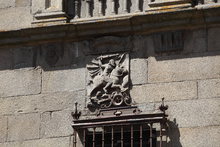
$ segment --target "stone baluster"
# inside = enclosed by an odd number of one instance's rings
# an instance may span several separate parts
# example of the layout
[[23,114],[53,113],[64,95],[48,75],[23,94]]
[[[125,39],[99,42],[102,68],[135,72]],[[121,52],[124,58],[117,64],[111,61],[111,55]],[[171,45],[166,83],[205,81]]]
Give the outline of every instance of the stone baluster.
[[86,11],[86,17],[89,17],[87,18],[92,17],[92,15],[90,11],[91,6],[92,2],[92,0],[86,0],[86,9],[87,13]]
[[111,3],[112,9],[111,7],[111,12],[113,15],[116,14],[115,9],[115,0],[111,0],[112,4]]
[[140,12],[141,11],[140,8],[140,0],[136,0],[136,11],[134,12]]
[[74,0],[75,10],[74,8],[75,12],[75,16],[74,19],[78,19],[79,17],[79,0]]
[[99,12],[98,10],[99,16],[103,16],[104,15],[102,10],[103,8],[103,0],[99,0]]
[[128,11],[127,7],[128,1],[126,0],[122,1],[124,2],[124,13],[128,13]]

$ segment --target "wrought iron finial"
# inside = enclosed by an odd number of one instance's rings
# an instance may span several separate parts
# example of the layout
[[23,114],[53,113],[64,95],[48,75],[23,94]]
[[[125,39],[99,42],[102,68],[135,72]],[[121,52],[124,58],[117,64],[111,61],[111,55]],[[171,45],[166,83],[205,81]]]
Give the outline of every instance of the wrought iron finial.
[[165,113],[166,110],[168,109],[168,105],[164,105],[164,99],[166,98],[162,98],[162,103],[159,108],[161,111]]
[[79,109],[76,107],[78,107],[78,103],[76,101],[75,106],[75,112],[72,112],[72,117],[77,120],[78,120],[81,115],[81,112],[77,110]]

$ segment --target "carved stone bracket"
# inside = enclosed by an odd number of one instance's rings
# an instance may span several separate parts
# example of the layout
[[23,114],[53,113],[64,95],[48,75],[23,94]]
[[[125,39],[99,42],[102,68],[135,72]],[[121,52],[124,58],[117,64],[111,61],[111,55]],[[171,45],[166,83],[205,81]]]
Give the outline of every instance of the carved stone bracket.
[[90,64],[87,65],[88,75],[87,92],[87,96],[88,96],[90,100],[88,104],[87,105],[90,110],[90,108],[97,109],[104,109],[113,107],[128,106],[129,106],[133,103],[129,94],[129,55],[126,53],[122,54],[111,54],[107,55],[99,56],[93,59]]

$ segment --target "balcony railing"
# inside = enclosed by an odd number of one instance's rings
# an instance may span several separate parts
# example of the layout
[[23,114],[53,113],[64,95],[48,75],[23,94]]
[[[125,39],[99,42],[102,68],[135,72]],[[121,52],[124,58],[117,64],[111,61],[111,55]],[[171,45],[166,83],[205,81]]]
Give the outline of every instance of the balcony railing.
[[115,17],[125,15],[130,15],[130,14],[134,15],[158,9],[162,9],[168,6],[172,7],[186,7],[186,6],[190,7],[191,5],[191,0],[74,0],[72,6],[73,4],[73,11],[68,13],[72,16],[72,21],[83,19],[106,17]]
[[44,3],[36,1],[33,1],[32,7],[32,11],[34,14],[34,22],[49,22],[60,21],[64,22],[69,20],[72,22],[79,21],[87,19],[88,20],[94,20],[106,18],[108,19],[125,16],[147,14],[145,13],[155,11],[159,12],[161,10],[176,8],[174,9],[181,8],[194,7],[202,5],[215,5],[220,2],[220,0],[44,0]]

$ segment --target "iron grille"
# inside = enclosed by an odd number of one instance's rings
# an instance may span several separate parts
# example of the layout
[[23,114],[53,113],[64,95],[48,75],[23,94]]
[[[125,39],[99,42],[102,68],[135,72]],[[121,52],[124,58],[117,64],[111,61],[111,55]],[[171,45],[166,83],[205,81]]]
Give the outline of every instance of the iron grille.
[[[143,114],[127,115],[111,117],[105,117],[86,120],[74,120],[73,126],[74,132],[74,142],[73,140],[74,147],[77,147],[77,137],[78,135],[84,147],[156,147],[158,143],[160,147],[162,147],[163,143],[162,138],[165,131],[166,117],[165,113],[155,113],[153,114]],[[154,129],[154,125],[159,126],[159,130]]]

